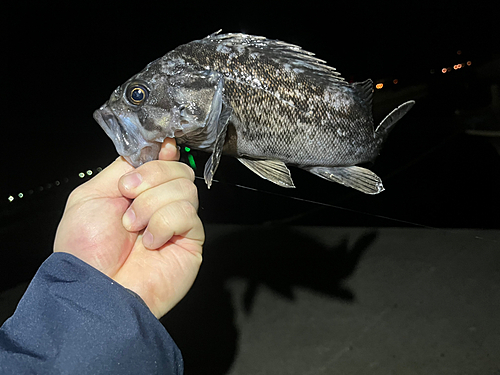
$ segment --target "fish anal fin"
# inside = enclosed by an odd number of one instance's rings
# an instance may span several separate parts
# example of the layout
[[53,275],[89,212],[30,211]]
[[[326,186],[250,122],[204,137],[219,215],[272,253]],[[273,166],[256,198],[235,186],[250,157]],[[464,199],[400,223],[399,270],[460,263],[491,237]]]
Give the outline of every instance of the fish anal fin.
[[304,169],[316,175],[329,181],[336,182],[355,189],[367,194],[377,194],[385,190],[382,184],[382,180],[374,173],[368,169],[356,166],[342,167],[325,167],[319,166],[317,167],[301,167]]
[[286,165],[282,161],[276,160],[257,160],[242,158],[238,158],[239,161],[253,172],[261,177],[274,183],[280,186],[290,188],[294,188],[295,186],[292,180],[290,171]]

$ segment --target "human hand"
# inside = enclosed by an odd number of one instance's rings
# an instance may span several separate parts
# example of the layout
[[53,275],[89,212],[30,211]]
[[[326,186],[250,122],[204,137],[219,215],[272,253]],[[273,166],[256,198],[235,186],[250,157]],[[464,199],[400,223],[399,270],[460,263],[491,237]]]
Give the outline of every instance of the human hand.
[[[202,261],[202,247],[204,240],[203,226],[197,214],[198,200],[193,170],[184,164],[177,162],[179,155],[174,139],[167,138],[163,144],[158,161],[151,161],[135,169],[120,157],[95,177],[77,188],[71,193],[56,234],[53,252],[67,252],[79,258],[139,295],[157,318],[163,316],[181,300],[193,284]],[[132,215],[136,218],[132,224],[129,219]],[[135,181],[141,183],[135,187],[131,184]]]

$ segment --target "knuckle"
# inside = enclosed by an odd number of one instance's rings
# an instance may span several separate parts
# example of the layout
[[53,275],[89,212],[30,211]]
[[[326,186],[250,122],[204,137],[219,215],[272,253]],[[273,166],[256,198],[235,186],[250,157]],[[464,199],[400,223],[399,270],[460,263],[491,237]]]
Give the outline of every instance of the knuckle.
[[187,165],[183,163],[179,163],[184,171],[188,177],[190,181],[194,181],[195,179],[195,174],[193,169]]
[[151,218],[150,222],[151,221],[153,225],[153,227],[159,228],[163,228],[171,226],[172,213],[170,210],[166,209],[162,209],[155,212]]
[[148,191],[139,196],[136,200],[140,199],[138,200],[141,206],[141,210],[147,214],[150,215],[164,204],[164,200],[162,196],[157,192],[153,190],[154,191]]
[[197,215],[196,210],[190,202],[186,200],[181,200],[175,202],[156,211],[151,218],[150,222],[152,222],[154,227],[159,228],[173,227],[175,222],[188,222],[192,221],[193,217]]
[[182,215],[185,220],[191,220],[192,218],[197,216],[197,213],[195,208],[191,202],[187,200],[179,200],[181,201],[177,201],[178,208],[179,210],[179,214]]
[[183,177],[189,180],[194,181],[195,177],[194,171],[186,164],[174,161],[156,160],[144,164],[138,168],[142,170],[141,174],[143,173],[147,175],[151,178],[156,181],[165,180],[171,180],[179,177]]
[[81,185],[72,190],[68,197],[67,201],[70,203],[73,203],[78,201],[83,197],[84,193],[84,189],[85,189],[84,185]]
[[198,192],[196,185],[191,181],[185,178],[182,178],[177,180],[178,188],[180,189],[182,197],[192,202],[197,202]]
[[154,160],[147,163],[140,167],[145,167],[146,170],[148,174],[155,178],[156,176],[165,174],[166,170],[165,165],[165,161],[158,160]]

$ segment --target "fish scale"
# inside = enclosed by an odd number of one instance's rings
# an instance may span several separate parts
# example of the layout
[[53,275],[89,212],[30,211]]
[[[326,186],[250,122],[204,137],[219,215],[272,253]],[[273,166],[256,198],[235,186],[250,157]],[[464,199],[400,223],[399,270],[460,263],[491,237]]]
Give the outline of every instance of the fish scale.
[[[205,182],[210,187],[222,153],[233,156],[259,176],[284,187],[294,187],[288,165],[300,167],[322,178],[348,186],[369,194],[375,194],[384,190],[381,179],[368,169],[356,165],[376,158],[389,130],[413,107],[414,101],[404,103],[391,112],[375,130],[371,112],[373,85],[371,80],[357,83],[347,83],[335,69],[301,48],[284,42],[243,34],[216,34],[182,45],[153,62],[118,88],[107,103],[94,113],[94,117],[112,139],[119,153],[136,166],[158,157],[160,143],[167,137],[175,137],[178,142],[211,153],[204,170]],[[136,98],[130,98],[130,92],[135,92]]]
[[[361,147],[377,146],[368,141],[373,137],[373,123],[369,113],[368,126],[360,126],[356,132],[352,132],[353,123],[363,109],[351,111],[352,105],[340,105],[335,108],[327,101],[321,100],[328,86],[321,87],[287,71],[280,65],[260,54],[258,58],[249,59],[249,50],[227,63],[229,55],[235,51],[229,45],[225,53],[217,52],[217,46],[208,39],[178,47],[172,54],[182,58],[197,69],[206,68],[221,72],[226,79],[224,90],[234,110],[233,114],[240,125],[235,128],[238,134],[238,143],[231,148],[226,147],[225,151],[232,156],[249,156],[262,159],[277,158],[291,165],[306,165],[312,163],[323,166],[332,165],[350,165],[365,162],[371,159],[370,152],[359,153]],[[307,142],[301,137],[305,132],[303,128],[312,124],[323,127],[320,142]],[[345,84],[342,90],[337,89],[330,97],[340,96],[347,98],[347,103],[354,93],[344,93],[353,89]],[[266,83],[266,89],[255,88],[250,84],[255,78]],[[339,136],[339,125],[348,142],[335,142]],[[320,121],[330,114],[334,121],[324,123]],[[302,96],[298,97],[294,92],[299,86]],[[274,154],[275,144],[282,144],[281,148]],[[308,101],[313,103],[314,112],[309,110]],[[337,153],[330,152],[333,143]],[[266,118],[260,115],[266,113]],[[208,46],[203,48],[199,44]]]

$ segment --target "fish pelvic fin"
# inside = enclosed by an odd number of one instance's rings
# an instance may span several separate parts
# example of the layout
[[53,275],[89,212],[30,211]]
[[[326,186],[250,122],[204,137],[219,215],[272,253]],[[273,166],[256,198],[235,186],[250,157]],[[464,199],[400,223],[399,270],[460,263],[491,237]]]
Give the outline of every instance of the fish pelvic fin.
[[356,166],[342,167],[325,167],[319,166],[317,167],[301,167],[304,169],[326,180],[339,183],[345,186],[353,188],[367,194],[377,194],[385,190],[382,184],[382,180],[374,173],[368,169]]
[[385,138],[396,123],[412,108],[415,103],[413,99],[402,104],[396,108],[391,112],[384,118],[374,132],[380,137]]
[[217,124],[217,133],[212,154],[205,165],[204,172],[204,179],[209,189],[210,189],[214,176],[220,161],[227,130],[227,125],[232,112],[232,108],[223,97],[223,87],[224,81],[222,77],[219,80],[217,89],[212,102],[212,106],[208,117],[207,126],[211,126],[211,124]]
[[286,165],[282,161],[276,160],[257,160],[242,158],[238,158],[239,161],[253,172],[259,176],[276,184],[283,187],[290,188],[296,188],[292,180],[290,171]]

